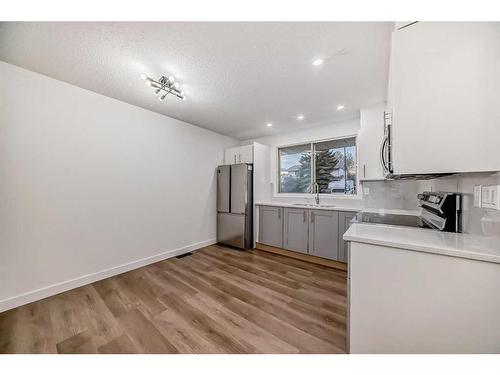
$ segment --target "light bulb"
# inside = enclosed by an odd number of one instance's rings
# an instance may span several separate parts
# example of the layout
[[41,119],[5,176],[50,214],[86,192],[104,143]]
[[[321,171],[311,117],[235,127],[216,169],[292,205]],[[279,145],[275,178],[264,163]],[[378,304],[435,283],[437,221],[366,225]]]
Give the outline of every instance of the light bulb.
[[148,78],[148,76],[147,75],[143,73],[143,74],[140,75],[143,80],[149,79]]
[[161,101],[165,101],[164,100],[167,95],[168,94],[163,94],[163,95],[159,97],[160,102]]
[[158,90],[157,88],[154,92],[156,96],[157,95],[160,94],[161,90],[159,87]]
[[147,79],[146,77],[145,84],[147,84],[145,85],[152,86],[153,81],[152,80],[152,79],[148,77]]
[[180,88],[180,84],[177,82],[176,82],[173,84],[174,88],[179,89]]
[[168,80],[170,83],[174,83],[175,79],[174,76],[170,76],[169,75]]
[[267,127],[271,127],[274,125],[271,123],[267,123],[266,125]]
[[186,96],[183,96],[182,99],[184,102],[186,100]]
[[313,61],[312,65],[314,66],[318,66],[322,64],[323,64],[323,59],[317,59]]
[[337,107],[337,111],[341,111],[346,107],[343,105],[338,105]]
[[301,114],[297,116],[297,120],[303,120],[304,119],[304,115]]

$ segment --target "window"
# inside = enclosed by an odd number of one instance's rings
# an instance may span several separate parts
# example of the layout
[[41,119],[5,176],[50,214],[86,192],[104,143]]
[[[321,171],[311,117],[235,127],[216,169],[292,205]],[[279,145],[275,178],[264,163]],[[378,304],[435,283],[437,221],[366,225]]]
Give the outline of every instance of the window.
[[311,144],[304,144],[306,145],[301,145],[283,148],[279,148],[280,172],[280,193],[307,193],[311,184]]
[[320,193],[325,194],[353,195],[357,193],[356,141],[355,137],[312,143],[280,148],[278,149],[279,167],[279,193],[311,193],[314,182],[318,184]]

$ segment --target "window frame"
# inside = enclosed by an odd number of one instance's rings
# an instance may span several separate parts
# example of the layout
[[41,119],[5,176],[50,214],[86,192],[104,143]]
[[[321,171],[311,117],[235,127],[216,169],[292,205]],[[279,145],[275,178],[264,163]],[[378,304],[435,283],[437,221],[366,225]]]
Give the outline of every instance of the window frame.
[[[281,170],[280,149],[288,147],[310,145],[310,153],[312,157],[314,153],[314,145],[318,143],[351,138],[355,138],[356,152],[356,194],[325,193],[321,193],[319,194],[321,198],[339,199],[362,199],[359,172],[359,159],[358,134],[352,134],[350,135],[345,135],[337,137],[313,140],[281,145],[276,146],[275,153],[276,160],[275,181],[275,186],[273,190],[273,197],[292,198],[311,198],[316,194],[308,193],[283,193],[280,191],[281,183],[280,174],[281,176]],[[311,181],[315,180],[316,176],[316,158],[311,157]]]

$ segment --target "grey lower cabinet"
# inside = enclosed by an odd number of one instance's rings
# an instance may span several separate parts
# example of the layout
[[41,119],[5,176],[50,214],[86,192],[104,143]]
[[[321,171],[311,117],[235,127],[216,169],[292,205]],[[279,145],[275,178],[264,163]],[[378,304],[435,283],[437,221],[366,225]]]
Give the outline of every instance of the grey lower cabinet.
[[307,254],[343,262],[347,262],[347,242],[343,240],[343,236],[356,212],[329,210],[318,210],[306,208],[299,208],[268,206],[259,206],[259,243]]
[[309,237],[309,254],[312,255],[334,260],[339,260],[338,241],[338,225],[339,215],[338,211],[316,210],[310,210]]
[[284,227],[283,246],[285,249],[304,253],[308,253],[308,243],[309,221],[309,209],[291,208],[284,208]]
[[348,241],[343,241],[343,235],[349,228],[351,220],[356,216],[356,212],[339,212],[339,235],[338,239],[339,259],[337,260],[347,263],[348,255]]
[[270,246],[279,247],[283,247],[283,207],[267,206],[259,206],[259,242]]

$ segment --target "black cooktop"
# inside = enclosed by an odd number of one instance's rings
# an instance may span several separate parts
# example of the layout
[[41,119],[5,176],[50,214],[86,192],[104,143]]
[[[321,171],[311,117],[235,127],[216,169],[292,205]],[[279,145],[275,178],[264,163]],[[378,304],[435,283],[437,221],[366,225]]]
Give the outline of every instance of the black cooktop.
[[408,215],[394,214],[371,213],[369,212],[359,212],[356,216],[355,221],[365,223],[392,225],[412,227],[421,227],[419,228],[427,227],[419,216]]

